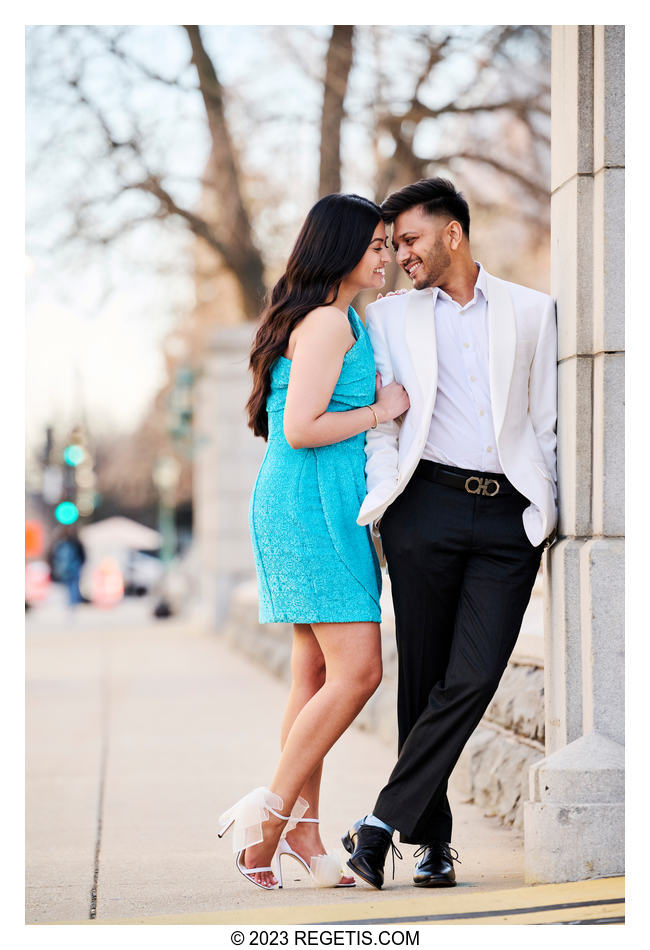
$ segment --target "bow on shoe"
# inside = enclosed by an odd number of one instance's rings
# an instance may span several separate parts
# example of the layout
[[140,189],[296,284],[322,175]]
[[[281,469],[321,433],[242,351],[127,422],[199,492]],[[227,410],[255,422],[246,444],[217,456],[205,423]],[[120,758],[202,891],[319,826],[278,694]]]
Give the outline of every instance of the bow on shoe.
[[[272,814],[280,818],[288,818],[282,814],[283,799],[266,787],[258,787],[245,795],[219,817],[220,837],[233,824],[233,852],[237,853],[263,842],[262,824]],[[310,805],[305,799],[298,797],[281,836],[282,838],[295,827]]]

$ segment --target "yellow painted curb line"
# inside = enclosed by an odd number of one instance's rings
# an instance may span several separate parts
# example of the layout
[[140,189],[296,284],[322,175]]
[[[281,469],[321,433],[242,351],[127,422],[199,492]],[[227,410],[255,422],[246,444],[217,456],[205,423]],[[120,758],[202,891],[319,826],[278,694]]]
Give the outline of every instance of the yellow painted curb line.
[[240,910],[125,918],[102,918],[95,920],[64,922],[78,924],[176,924],[264,926],[327,925],[331,926],[461,924],[534,924],[615,919],[618,923],[624,916],[624,876],[571,883],[535,885],[513,889],[475,892],[463,888],[427,890],[415,897],[392,899],[378,893],[367,901],[331,904],[249,908]]

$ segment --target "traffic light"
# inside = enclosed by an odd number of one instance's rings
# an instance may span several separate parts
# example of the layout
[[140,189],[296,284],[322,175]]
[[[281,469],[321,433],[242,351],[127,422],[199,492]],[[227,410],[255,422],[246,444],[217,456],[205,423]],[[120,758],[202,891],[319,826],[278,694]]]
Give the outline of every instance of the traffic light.
[[77,425],[71,431],[63,450],[64,470],[64,486],[65,496],[69,499],[74,499],[78,517],[86,517],[92,514],[95,507],[95,476],[93,470],[93,458],[87,444],[86,434],[82,425]]
[[70,501],[65,501],[56,506],[54,514],[57,521],[63,525],[72,525],[79,519],[79,512],[76,505]]
[[66,465],[75,468],[83,462],[86,455],[84,431],[82,426],[77,425],[71,431],[63,451],[63,458]]
[[64,448],[63,455],[64,461],[68,466],[75,467],[79,465],[84,459],[86,454],[83,447],[78,444],[73,443],[68,445]]
[[176,372],[173,384],[167,396],[167,429],[175,443],[191,443],[193,414],[193,396],[194,374],[192,370],[187,367],[179,367]]

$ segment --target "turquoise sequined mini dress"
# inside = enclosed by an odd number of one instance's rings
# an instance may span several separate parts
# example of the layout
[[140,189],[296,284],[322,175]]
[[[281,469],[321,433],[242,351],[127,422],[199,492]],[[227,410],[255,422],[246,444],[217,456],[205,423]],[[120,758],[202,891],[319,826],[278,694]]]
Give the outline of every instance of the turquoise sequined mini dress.
[[[380,621],[381,574],[369,528],[355,523],[365,493],[365,432],[334,444],[320,447],[293,449],[286,440],[282,426],[291,361],[281,356],[271,367],[271,388],[267,401],[269,431],[267,448],[252,494],[249,511],[249,523],[258,581],[260,622],[320,623],[329,622]],[[327,410],[332,412],[349,410],[373,403],[375,392],[375,365],[368,333],[354,309],[347,311],[356,342],[346,354]]]

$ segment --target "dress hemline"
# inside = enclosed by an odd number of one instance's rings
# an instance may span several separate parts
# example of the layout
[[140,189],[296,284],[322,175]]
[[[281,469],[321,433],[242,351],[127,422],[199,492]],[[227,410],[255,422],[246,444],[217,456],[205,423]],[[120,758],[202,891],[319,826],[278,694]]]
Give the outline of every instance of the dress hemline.
[[274,623],[280,623],[301,624],[310,625],[314,623],[360,623],[364,622],[381,623],[381,615],[378,617],[358,617],[341,619],[323,618],[300,619],[293,617],[284,617],[269,619],[264,618],[260,615],[258,622],[261,624]]

